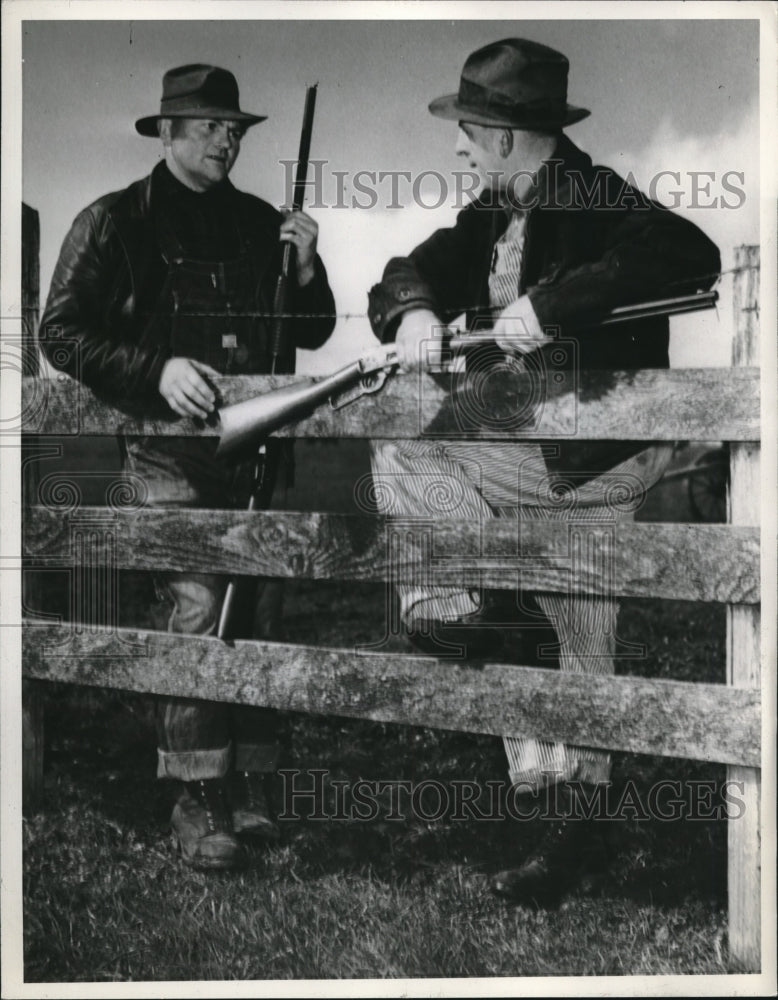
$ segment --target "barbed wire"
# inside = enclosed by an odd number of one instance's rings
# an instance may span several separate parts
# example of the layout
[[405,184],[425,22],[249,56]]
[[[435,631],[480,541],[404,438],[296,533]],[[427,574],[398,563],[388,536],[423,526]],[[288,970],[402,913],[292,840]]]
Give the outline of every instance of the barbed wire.
[[[242,311],[238,313],[232,314],[221,312],[207,312],[187,313],[188,316],[198,316],[204,318],[222,318],[233,315],[236,320],[248,318],[259,319],[330,319],[334,318],[344,320],[369,319],[369,313],[356,312],[314,313],[287,312],[277,313],[265,311]],[[704,274],[670,282],[664,287],[669,288],[680,285],[687,286],[692,283],[712,279],[719,280],[728,275],[761,270],[759,265],[750,264],[742,266],[737,266],[723,271]],[[490,308],[484,303],[479,304],[473,303],[468,305],[454,306],[447,307],[447,312],[455,311],[458,315],[473,310]]]

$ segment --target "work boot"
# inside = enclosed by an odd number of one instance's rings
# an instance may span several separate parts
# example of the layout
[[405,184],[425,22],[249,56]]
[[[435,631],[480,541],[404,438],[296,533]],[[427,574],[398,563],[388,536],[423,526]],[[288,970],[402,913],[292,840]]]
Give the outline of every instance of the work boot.
[[562,818],[545,819],[546,829],[537,846],[517,868],[502,870],[491,879],[491,891],[511,901],[541,908],[556,907],[565,896],[580,888],[592,893],[602,880],[607,866],[607,853],[605,843],[594,819],[575,818],[574,813],[564,813]]
[[172,838],[185,863],[193,868],[205,870],[224,869],[234,869],[245,865],[245,854],[235,835],[231,817],[227,804],[224,779],[205,779],[186,783],[174,807],[171,819]]
[[413,646],[422,653],[448,659],[492,659],[500,662],[528,666],[558,666],[558,661],[554,653],[541,658],[539,650],[542,645],[550,644],[552,651],[557,643],[557,635],[551,624],[528,594],[523,596],[524,603],[530,602],[534,613],[520,613],[514,593],[486,589],[483,595],[482,607],[470,614],[456,619],[442,620],[415,617],[405,624],[406,634]]
[[453,659],[502,659],[507,651],[506,630],[500,627],[500,614],[495,615],[494,601],[488,591],[484,596],[481,606],[475,611],[459,618],[443,620],[424,617],[412,617],[404,623],[406,635],[414,647],[423,654]]
[[234,831],[238,834],[254,837],[271,842],[277,841],[280,836],[279,828],[272,818],[267,799],[266,783],[267,774],[262,772],[236,771],[231,775],[230,788],[232,807],[232,820]]
[[485,595],[490,617],[494,622],[502,625],[505,638],[504,661],[520,665],[553,668],[559,668],[559,639],[556,631],[532,594],[524,592],[520,595],[513,591],[488,590]]

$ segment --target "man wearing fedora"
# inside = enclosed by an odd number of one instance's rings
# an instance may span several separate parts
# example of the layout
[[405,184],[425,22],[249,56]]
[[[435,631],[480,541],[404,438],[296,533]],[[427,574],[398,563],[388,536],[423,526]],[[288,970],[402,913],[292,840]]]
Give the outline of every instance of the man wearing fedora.
[[[165,73],[160,111],[135,122],[139,135],[161,139],[164,158],[147,177],[96,201],[78,215],[62,246],[42,321],[43,347],[51,361],[113,402],[125,401],[154,412],[206,419],[218,403],[211,380],[214,375],[266,373],[270,365],[270,318],[284,241],[296,250],[285,353],[275,371],[293,372],[296,347],[316,348],[326,341],[334,326],[335,308],[324,267],[316,252],[317,224],[302,211],[282,215],[261,199],[236,190],[228,179],[246,131],[266,118],[241,111],[237,81],[231,72],[211,65],[191,64]],[[229,869],[244,863],[245,853],[237,832],[273,839],[278,834],[264,799],[264,776],[276,768],[277,747],[271,713],[196,700],[158,699],[158,775],[178,782],[171,826],[184,861],[202,869]],[[149,506],[244,507],[255,488],[252,464],[230,465],[215,456],[216,439],[131,437],[123,440],[124,467],[144,482]],[[221,575],[198,573],[160,573],[156,584],[172,603],[169,631],[207,635],[215,630],[227,582]],[[264,637],[278,637],[280,610],[279,585],[261,581],[254,623]],[[286,452],[268,443],[260,504],[283,502]]]
[[[481,179],[479,196],[459,213],[454,227],[436,232],[404,258],[392,258],[368,299],[373,329],[383,342],[394,341],[402,369],[422,370],[438,363],[443,328],[465,311],[469,329],[491,327],[498,348],[478,360],[480,377],[495,367],[540,373],[539,385],[555,372],[568,386],[578,371],[668,367],[668,318],[652,317],[616,326],[597,325],[610,310],[637,302],[686,294],[712,286],[721,266],[718,250],[698,228],[651,201],[607,167],[597,167],[562,131],[590,113],[567,103],[568,60],[561,53],[533,41],[510,38],[483,47],[466,59],[458,92],[431,102],[431,114],[459,123],[456,152]],[[375,441],[372,461],[378,502],[386,514],[429,521],[430,517],[556,519],[599,531],[631,516],[667,464],[671,446],[572,440],[501,442]],[[610,597],[478,591],[400,580],[397,586],[402,622],[413,645],[425,654],[493,659],[595,674],[614,672],[617,602]],[[573,822],[576,810],[610,779],[610,754],[535,738],[504,738],[513,795],[516,803],[530,801],[548,821],[534,849],[492,879],[493,891],[519,902],[553,905],[606,863],[604,843],[593,820]],[[436,512],[433,498],[443,495],[453,502]],[[489,378],[480,378],[473,391],[488,394]]]

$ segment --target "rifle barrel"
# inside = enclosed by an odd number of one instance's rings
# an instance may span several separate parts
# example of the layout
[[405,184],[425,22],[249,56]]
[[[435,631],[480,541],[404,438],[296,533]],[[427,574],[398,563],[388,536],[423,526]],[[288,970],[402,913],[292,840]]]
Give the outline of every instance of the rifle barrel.
[[[598,327],[615,325],[653,316],[671,316],[715,307],[718,300],[718,292],[712,290],[691,295],[651,301],[613,309],[603,319],[592,325]],[[486,332],[479,334],[456,334],[447,341],[447,346],[453,351],[463,351],[494,342],[493,332]]]
[[293,198],[293,210],[298,211],[303,208],[310,150],[318,84],[315,84],[307,88],[304,108],[303,123],[301,134]]
[[[275,375],[283,344],[287,293],[289,278],[294,261],[294,245],[287,241],[283,248],[281,269],[277,280],[274,298],[271,337],[271,373]],[[305,102],[292,204],[292,211],[300,211],[303,205],[307,180],[309,158],[318,83],[307,88]]]

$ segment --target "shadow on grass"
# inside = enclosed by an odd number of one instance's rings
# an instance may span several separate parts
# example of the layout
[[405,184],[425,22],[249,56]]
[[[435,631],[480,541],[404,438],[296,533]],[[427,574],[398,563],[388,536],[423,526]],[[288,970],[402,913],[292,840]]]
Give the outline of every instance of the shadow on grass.
[[[155,780],[156,756],[151,698],[47,683],[47,759],[43,810],[25,822],[25,956],[28,981],[293,978],[725,972],[721,951],[725,922],[726,835],[725,822],[626,819],[608,824],[612,871],[599,900],[572,898],[556,912],[530,914],[492,899],[487,890],[487,875],[516,863],[543,832],[543,821],[430,819],[407,810],[403,819],[390,819],[386,808],[372,821],[303,819],[283,821],[281,845],[251,850],[251,868],[236,875],[188,871],[173,855],[167,837],[171,789]],[[466,779],[484,787],[505,777],[504,752],[497,738],[386,724],[288,714],[285,765],[302,770],[327,769],[325,794],[333,812],[339,788],[361,780],[452,783]],[[646,645],[645,659],[618,665],[621,672],[699,681],[723,680],[723,613],[712,606],[626,601],[619,626],[621,638]],[[354,643],[373,638],[384,606],[383,588],[363,588],[359,610],[340,588],[301,584],[289,589],[287,625],[298,641],[337,645],[346,633]],[[614,758],[614,788],[633,782],[643,800],[657,780],[722,782],[724,769],[713,765],[620,754]]]

